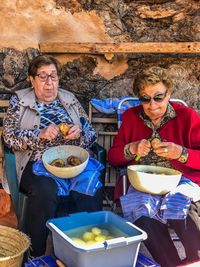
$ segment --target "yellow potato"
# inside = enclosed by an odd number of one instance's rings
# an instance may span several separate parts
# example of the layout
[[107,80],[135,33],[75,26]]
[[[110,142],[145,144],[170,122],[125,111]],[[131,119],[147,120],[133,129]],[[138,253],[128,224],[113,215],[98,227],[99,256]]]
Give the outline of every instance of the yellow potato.
[[87,242],[88,241],[94,240],[94,236],[95,237],[93,233],[91,232],[86,231],[83,235],[82,238],[83,240]]
[[86,245],[86,244],[82,239],[78,238],[74,238],[76,237],[72,238],[71,238],[76,244],[81,245]]
[[99,235],[95,237],[95,241],[98,242],[104,242],[106,240],[106,236],[102,235]]
[[152,138],[151,144],[154,150],[155,149],[158,147],[159,143],[161,143],[160,139],[156,138],[154,138],[153,140]]
[[68,124],[66,123],[62,123],[59,125],[59,129],[61,133],[65,136],[67,135],[70,128]]
[[87,245],[92,245],[97,242],[94,240],[89,240],[91,241],[87,241],[86,244]]
[[108,240],[115,238],[114,237],[110,235],[109,235],[105,238]]
[[100,235],[102,231],[101,230],[101,229],[97,227],[93,227],[91,230],[91,231],[95,236]]

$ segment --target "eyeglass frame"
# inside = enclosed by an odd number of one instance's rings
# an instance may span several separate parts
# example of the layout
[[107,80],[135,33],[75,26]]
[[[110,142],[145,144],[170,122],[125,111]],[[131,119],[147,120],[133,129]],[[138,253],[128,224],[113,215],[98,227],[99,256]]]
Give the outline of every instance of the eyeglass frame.
[[[46,82],[49,78],[50,76],[51,80],[52,81],[58,81],[59,77],[57,73],[46,74],[48,73],[45,72],[41,72],[43,73],[39,73],[34,76],[37,76],[41,82]],[[41,74],[46,75],[46,79],[44,80],[42,80],[40,76]],[[56,75],[56,77],[53,77],[53,80],[52,77],[52,75]]]
[[[167,89],[165,92],[166,93],[160,93],[154,96],[155,97],[145,96],[140,96],[138,97],[140,102],[144,104],[149,104],[152,100],[152,99],[157,103],[159,103],[163,101],[167,95],[168,91]],[[157,97],[159,96],[163,96],[161,98]]]

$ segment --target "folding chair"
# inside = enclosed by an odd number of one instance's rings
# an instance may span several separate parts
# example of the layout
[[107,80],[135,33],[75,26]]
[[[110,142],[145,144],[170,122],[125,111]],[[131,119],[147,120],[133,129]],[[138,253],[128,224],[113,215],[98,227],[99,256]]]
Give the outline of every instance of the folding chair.
[[[122,121],[122,116],[124,111],[131,107],[133,107],[139,105],[140,105],[140,101],[139,101],[138,97],[127,97],[125,98],[119,102],[118,108],[117,111],[118,125],[118,129],[120,128]],[[122,174],[122,194],[125,195],[127,191],[127,180],[128,182],[127,175],[123,173],[125,173],[125,170],[121,170]],[[185,106],[188,106],[186,102],[182,100],[174,98],[171,98],[170,101],[174,102],[179,103]]]
[[[3,144],[5,167],[6,176],[10,192],[13,205],[18,221],[18,228],[23,231],[25,226],[25,222],[27,211],[27,204],[28,196],[20,191],[18,181],[16,169],[15,158],[13,151],[4,144]],[[91,149],[92,152],[94,157],[98,160],[104,165],[105,165],[106,152],[104,148],[95,143]],[[99,179],[100,179],[103,184],[104,182],[105,170],[103,170]]]
[[[3,118],[5,117],[7,108],[9,107],[9,100],[13,93],[1,92],[0,95],[0,151],[0,165],[4,160],[5,168],[5,172],[12,201],[13,206],[18,220],[18,228],[23,231],[25,226],[25,221],[27,210],[27,202],[28,196],[20,191],[18,181],[16,169],[15,164],[15,156],[12,150],[5,144],[1,135],[3,128]],[[96,143],[91,148],[92,155],[98,160],[105,166],[106,158],[106,153],[105,149]],[[104,183],[105,177],[105,170],[103,170],[99,179]]]
[[19,230],[23,231],[25,226],[25,221],[27,210],[27,195],[23,194],[19,189],[17,174],[15,164],[15,156],[12,150],[8,148],[5,144],[3,144],[5,167],[6,176],[10,192],[13,205],[18,221],[18,226]]

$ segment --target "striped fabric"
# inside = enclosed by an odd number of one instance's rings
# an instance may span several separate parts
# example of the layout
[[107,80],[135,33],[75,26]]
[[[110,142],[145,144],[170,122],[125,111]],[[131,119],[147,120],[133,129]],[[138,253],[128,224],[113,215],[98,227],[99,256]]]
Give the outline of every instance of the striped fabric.
[[33,173],[36,175],[43,175],[52,178],[56,183],[58,187],[58,196],[65,196],[69,195],[70,191],[73,190],[84,194],[93,196],[100,187],[102,187],[102,183],[99,181],[100,171],[104,169],[104,167],[100,162],[95,159],[91,157],[90,157],[87,165],[84,171],[75,177],[70,179],[65,179],[57,177],[46,170],[41,160],[37,161],[33,164]]
[[40,112],[41,118],[40,125],[40,129],[46,128],[49,124],[54,124],[58,125],[62,122],[72,123],[72,121],[67,112],[61,104],[59,99],[56,99],[51,103],[47,105],[46,105],[42,103],[37,103],[38,109]]
[[153,195],[137,191],[130,185],[127,195],[121,197],[120,199],[124,216],[128,220],[132,222],[138,219],[142,216],[145,216],[156,219],[164,223],[166,223],[168,219],[185,219],[187,215],[189,207],[190,207],[191,201],[196,201],[200,200],[200,187],[192,182],[188,179],[183,176],[180,182],[175,191],[171,192],[166,195],[161,196],[159,195]]

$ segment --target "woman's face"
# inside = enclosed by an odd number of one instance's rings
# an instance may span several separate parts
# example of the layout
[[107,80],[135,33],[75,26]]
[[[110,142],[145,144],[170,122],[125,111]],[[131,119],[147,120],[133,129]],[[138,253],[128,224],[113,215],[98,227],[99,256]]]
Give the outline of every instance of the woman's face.
[[36,76],[33,78],[31,75],[30,78],[31,82],[35,92],[37,99],[41,102],[47,104],[51,102],[55,99],[56,99],[58,91],[58,85],[59,81],[58,80],[58,76],[56,68],[53,64],[49,65],[45,65],[38,68]]
[[162,82],[160,82],[154,85],[146,85],[142,91],[140,92],[140,96],[145,114],[153,121],[163,117],[166,111],[169,99],[170,99],[171,94],[166,87]]

